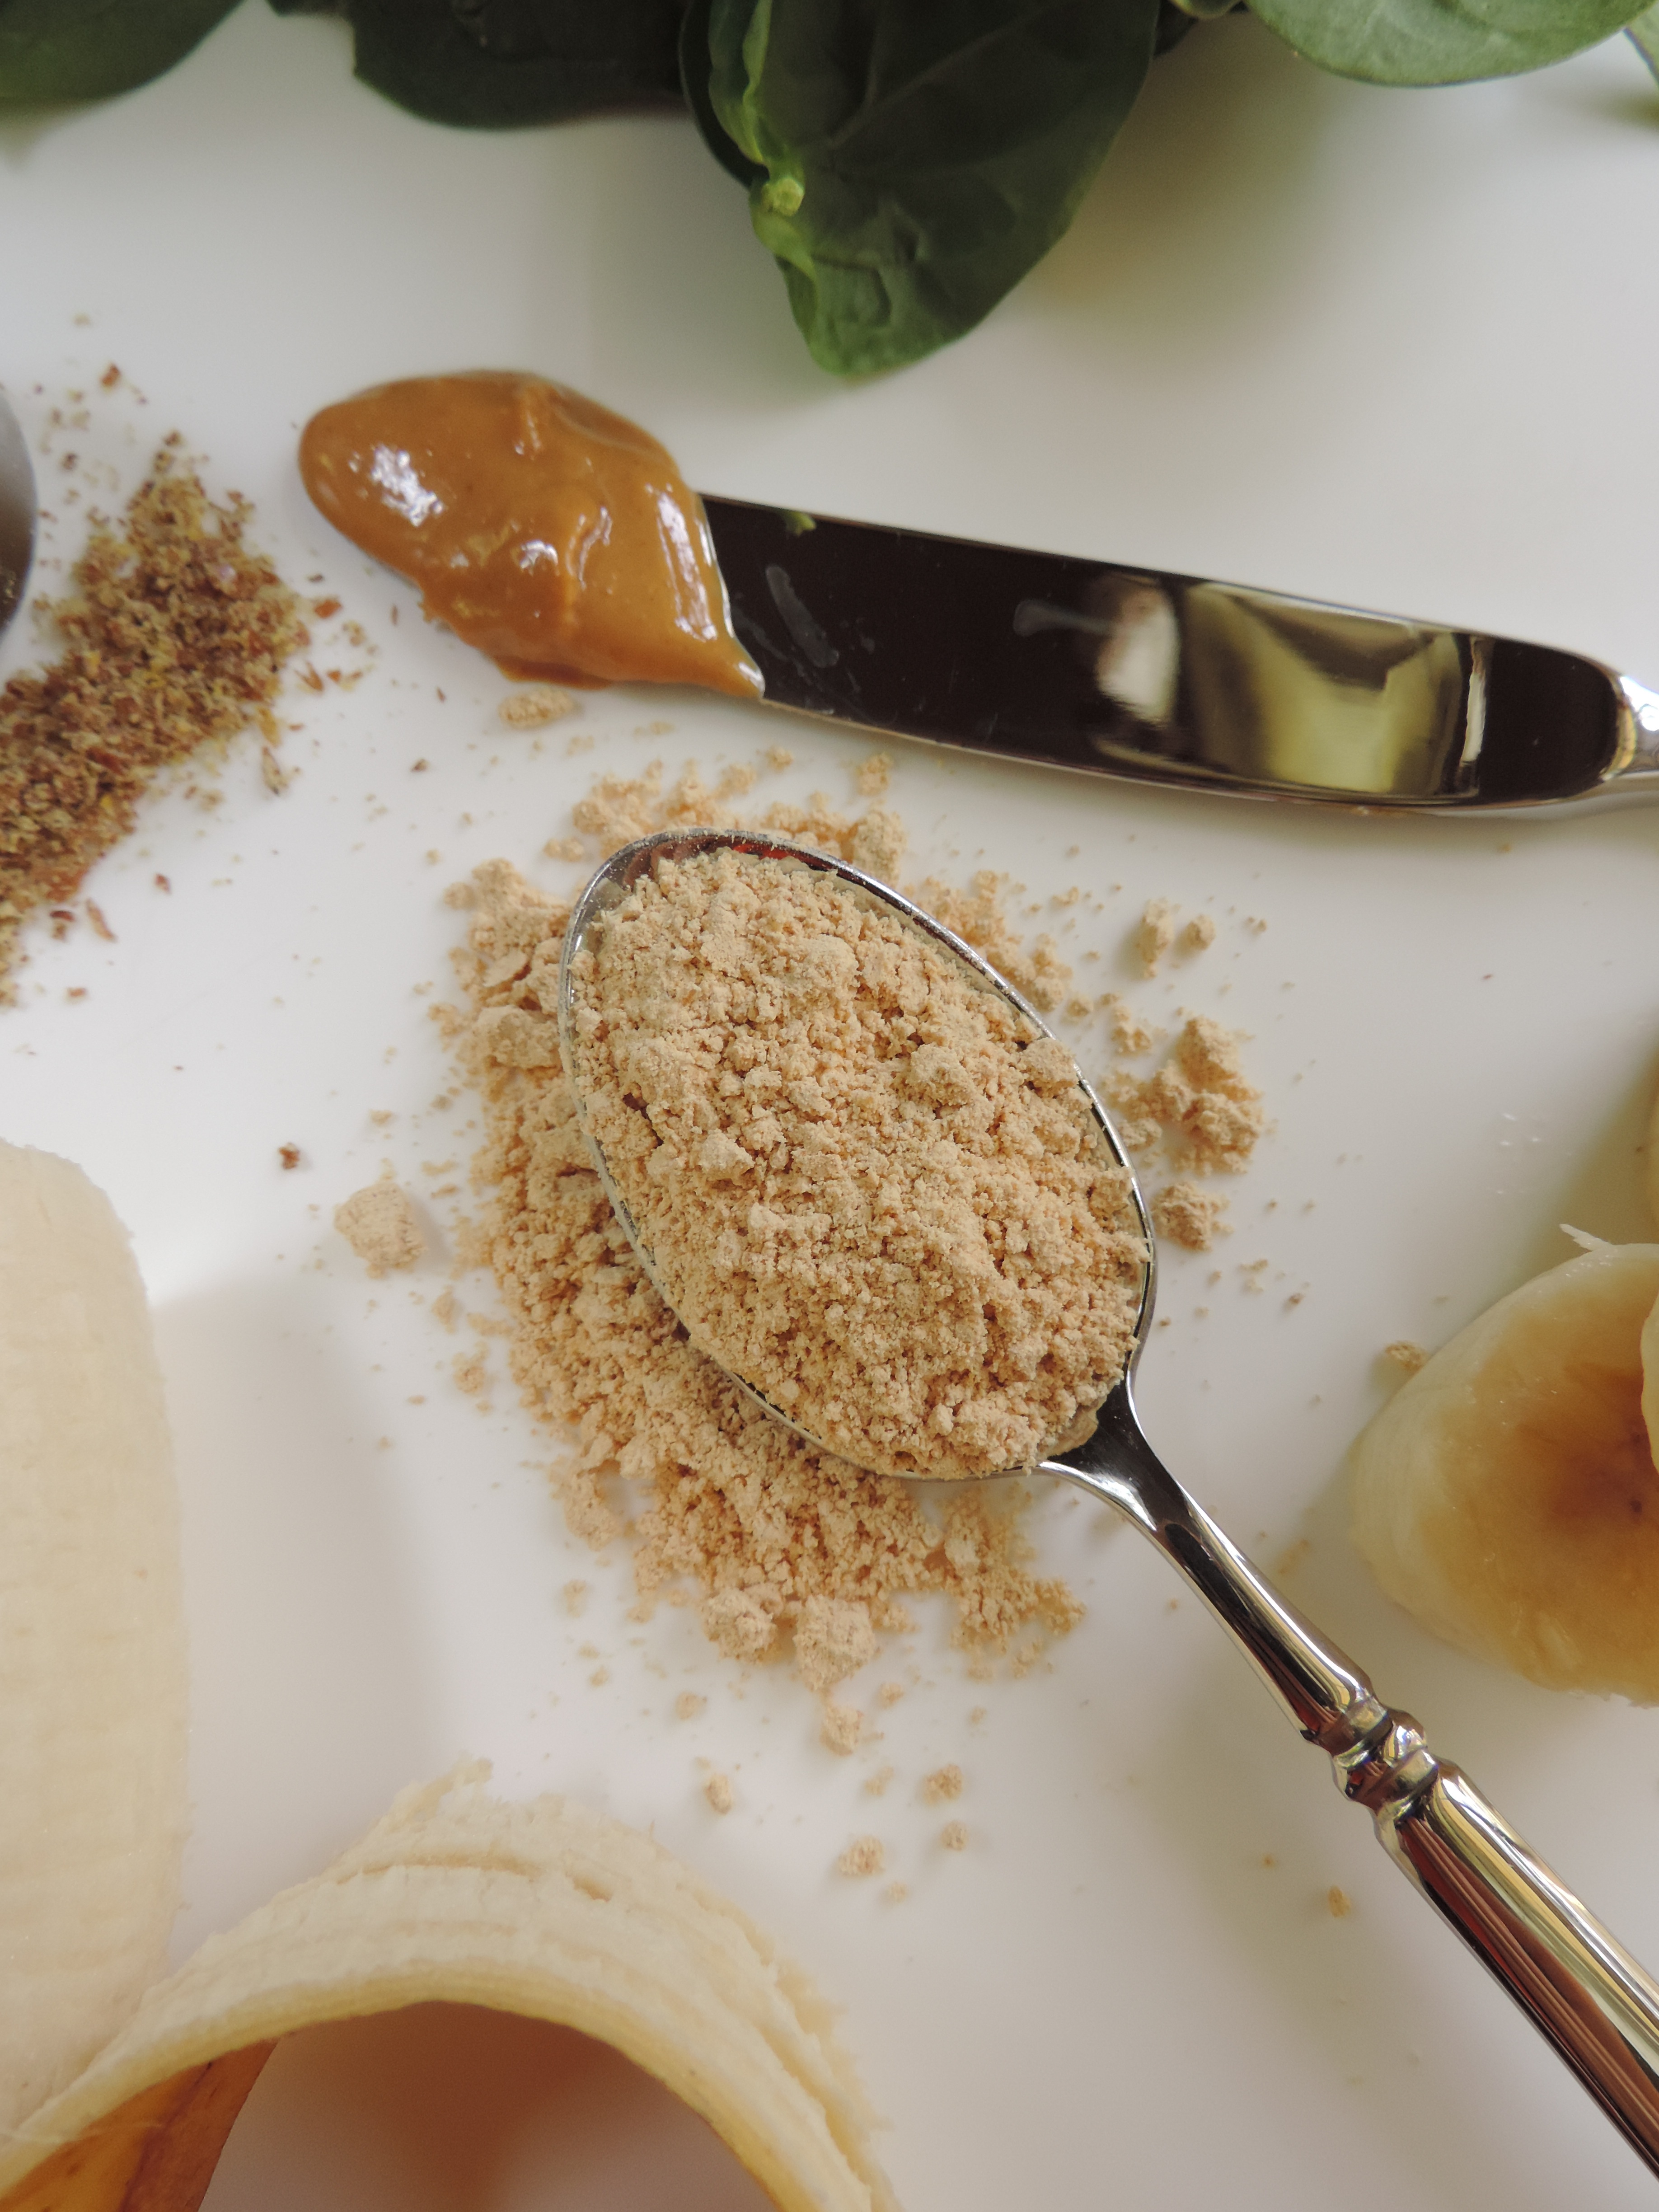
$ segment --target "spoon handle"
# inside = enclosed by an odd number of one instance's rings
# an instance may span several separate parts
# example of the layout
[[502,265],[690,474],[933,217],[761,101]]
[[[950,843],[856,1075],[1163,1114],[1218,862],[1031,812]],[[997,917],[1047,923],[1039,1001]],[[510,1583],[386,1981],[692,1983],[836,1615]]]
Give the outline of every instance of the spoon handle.
[[1094,1437],[1046,1468],[1116,1506],[1166,1553],[1220,1618],[1304,1735],[1329,1753],[1342,1792],[1370,1809],[1384,1849],[1522,2007],[1650,2169],[1659,2173],[1659,1986],[1455,1767],[1434,1756],[1416,1720],[1380,1701],[1364,1674],[1279,1595],[1159,1462],[1141,1431],[1127,1382],[1106,1402]]

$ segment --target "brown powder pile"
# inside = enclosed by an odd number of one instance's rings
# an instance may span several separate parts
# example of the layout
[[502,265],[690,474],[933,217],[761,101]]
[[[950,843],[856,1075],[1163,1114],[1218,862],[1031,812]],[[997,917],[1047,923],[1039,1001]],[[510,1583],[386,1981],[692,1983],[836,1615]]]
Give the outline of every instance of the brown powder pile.
[[1036,1462],[1099,1403],[1123,1370],[1138,1308],[1145,1257],[1124,1172],[1103,1149],[1070,1054],[894,914],[824,872],[726,848],[660,866],[610,913],[574,969],[576,1054],[591,1127],[675,1307],[699,1345],[859,1466],[955,1480]]
[[1197,1172],[1242,1170],[1266,1124],[1259,1092],[1243,1079],[1237,1038],[1208,1017],[1194,1015],[1187,1020],[1163,1066],[1144,1080],[1124,1071],[1115,1072],[1103,1084],[1103,1095],[1123,1142],[1132,1150],[1148,1150],[1165,1137],[1185,1165]]
[[271,710],[284,661],[307,639],[298,599],[245,538],[252,509],[235,495],[223,507],[210,502],[200,481],[164,447],[118,526],[99,522],[73,572],[71,594],[40,605],[64,642],[62,655],[44,670],[15,675],[0,692],[0,1004],[15,999],[9,976],[27,918],[74,897],[90,867],[132,826],[140,799],[161,772],[204,746],[222,747],[252,723],[275,745],[279,733]]
[[961,1796],[964,1784],[961,1767],[952,1762],[928,1774],[922,1784],[923,1802],[932,1804],[953,1801]]
[[880,1839],[872,1836],[855,1838],[836,1860],[836,1869],[845,1876],[854,1878],[866,1877],[880,1874],[884,1869],[884,1847]]
[[395,1182],[386,1177],[356,1192],[334,1209],[333,1224],[357,1257],[364,1261],[371,1276],[380,1277],[389,1270],[410,1267],[425,1251],[424,1237],[408,1195]]
[[[642,1273],[591,1166],[558,1060],[553,1019],[556,973],[568,908],[541,895],[500,860],[483,866],[457,902],[471,906],[469,947],[459,955],[471,1011],[439,1010],[469,1077],[483,1096],[489,1141],[477,1164],[494,1193],[477,1246],[495,1271],[509,1316],[508,1358],[526,1404],[550,1422],[575,1425],[580,1449],[554,1473],[571,1528],[598,1545],[621,1533],[623,1522],[605,1491],[617,1474],[644,1492],[632,1564],[642,1605],[679,1584],[701,1594],[704,1629],[732,1656],[763,1659],[781,1654],[813,1596],[861,1607],[876,1630],[905,1627],[904,1595],[939,1592],[954,1603],[957,1643],[1000,1650],[1032,1621],[1061,1634],[1083,1612],[1064,1583],[1030,1574],[1017,1486],[970,1486],[926,1502],[908,1486],[812,1452],[767,1417],[692,1346]],[[599,844],[669,826],[729,823],[731,808],[690,771],[665,793],[658,770],[634,782],[606,778],[583,805],[582,834]],[[894,817],[848,823],[819,802],[766,809],[762,825],[857,860],[877,836],[892,844],[902,833]]]

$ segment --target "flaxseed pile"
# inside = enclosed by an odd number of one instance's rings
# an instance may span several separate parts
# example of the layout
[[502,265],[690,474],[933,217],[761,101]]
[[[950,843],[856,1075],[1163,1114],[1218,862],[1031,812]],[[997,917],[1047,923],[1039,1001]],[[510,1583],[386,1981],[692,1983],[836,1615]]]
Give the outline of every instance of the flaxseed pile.
[[1121,1373],[1132,1339],[1146,1256],[1124,1171],[1102,1146],[1071,1055],[893,914],[823,872],[729,849],[662,865],[610,914],[575,971],[578,1075],[611,1173],[692,1339],[848,1459],[885,1474],[958,1479],[1036,1462],[1098,1404]]
[[160,772],[204,747],[222,746],[252,723],[274,744],[278,732],[270,710],[285,660],[307,638],[299,601],[267,560],[247,546],[248,504],[234,495],[225,507],[210,501],[198,477],[164,447],[118,524],[98,523],[74,571],[70,595],[43,605],[65,648],[46,669],[17,674],[0,691],[0,1004],[15,998],[10,977],[26,921],[75,896],[88,869],[131,827],[139,799]]

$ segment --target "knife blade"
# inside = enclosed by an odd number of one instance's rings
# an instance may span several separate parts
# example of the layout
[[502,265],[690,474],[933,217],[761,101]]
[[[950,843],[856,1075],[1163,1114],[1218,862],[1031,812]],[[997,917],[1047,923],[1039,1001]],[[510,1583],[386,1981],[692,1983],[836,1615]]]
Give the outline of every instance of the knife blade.
[[1376,810],[1534,811],[1659,796],[1659,694],[1587,657],[1547,647],[1195,577],[839,520],[704,495],[704,505],[737,635],[762,672],[769,703],[871,731],[1158,785]]

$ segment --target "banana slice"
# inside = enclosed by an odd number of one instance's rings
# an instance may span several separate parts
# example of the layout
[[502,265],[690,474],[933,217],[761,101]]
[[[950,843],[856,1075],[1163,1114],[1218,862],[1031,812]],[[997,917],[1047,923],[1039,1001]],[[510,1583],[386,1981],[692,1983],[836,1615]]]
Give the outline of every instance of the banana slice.
[[1409,1379],[1359,1437],[1351,1456],[1354,1540],[1387,1593],[1445,1641],[1544,1685],[1659,1703],[1659,1245],[1600,1246],[1531,1281],[1473,1322]]
[[161,1971],[177,1904],[186,1814],[187,1672],[180,1586],[178,1507],[165,1410],[145,1296],[127,1237],[107,1200],[76,1166],[46,1153],[0,1145],[0,1957],[6,1963],[0,2014],[0,2134],[66,2083],[131,2017],[145,1987]]
[[403,1794],[370,1833],[316,1879],[283,1893],[147,1995],[134,2019],[74,2084],[19,2127],[0,2151],[0,2212],[194,2212],[238,2112],[276,2038],[316,2022],[370,2014],[434,2000],[482,2005],[570,2026],[620,2050],[704,2117],[785,2212],[896,2212],[896,2199],[865,2145],[869,2117],[848,2065],[829,2034],[830,2009],[744,1916],[652,1841],[595,1812],[553,1798],[509,1806],[489,1796],[481,1764]]

